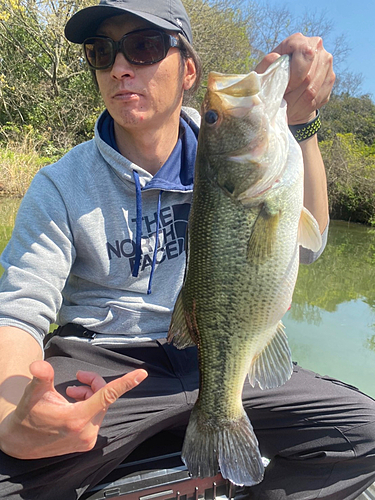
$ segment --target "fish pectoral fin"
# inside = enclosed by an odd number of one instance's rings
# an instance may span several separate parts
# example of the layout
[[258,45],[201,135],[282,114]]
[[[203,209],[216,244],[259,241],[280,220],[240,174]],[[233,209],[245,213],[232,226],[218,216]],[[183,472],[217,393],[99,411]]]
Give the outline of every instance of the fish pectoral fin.
[[258,216],[249,239],[247,251],[247,259],[259,264],[264,262],[272,255],[276,239],[276,234],[280,216],[279,211],[274,214],[269,214],[264,206]]
[[322,239],[318,224],[316,220],[309,210],[303,207],[300,218],[298,229],[298,240],[299,244],[306,248],[316,252],[321,248],[322,244]]
[[293,369],[291,354],[287,339],[281,320],[277,325],[275,334],[270,341],[252,362],[248,375],[250,383],[254,388],[257,382],[261,389],[275,388],[284,384],[291,376]]
[[179,349],[182,349],[196,345],[195,341],[193,340],[191,332],[189,328],[186,320],[186,316],[184,306],[182,298],[182,290],[181,290],[176,301],[174,309],[172,316],[167,338],[167,339],[170,344],[173,340],[173,345]]

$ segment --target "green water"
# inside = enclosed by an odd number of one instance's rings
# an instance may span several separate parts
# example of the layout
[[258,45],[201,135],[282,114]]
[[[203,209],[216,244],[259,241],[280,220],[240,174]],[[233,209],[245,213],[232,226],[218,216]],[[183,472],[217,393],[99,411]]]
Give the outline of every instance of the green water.
[[302,366],[313,370],[323,375],[331,375],[355,386],[375,398],[375,230],[361,225],[337,221],[331,221],[327,247],[320,259],[310,266],[301,266],[291,308],[284,318],[286,329],[294,359]]
[[[294,359],[302,366],[313,370],[323,375],[329,375],[354,385],[375,398],[375,230],[364,226],[337,221],[331,221],[327,247],[321,258],[311,266],[301,266],[291,308],[284,318],[286,329]],[[0,253],[4,247],[10,236],[19,200],[0,199]]]

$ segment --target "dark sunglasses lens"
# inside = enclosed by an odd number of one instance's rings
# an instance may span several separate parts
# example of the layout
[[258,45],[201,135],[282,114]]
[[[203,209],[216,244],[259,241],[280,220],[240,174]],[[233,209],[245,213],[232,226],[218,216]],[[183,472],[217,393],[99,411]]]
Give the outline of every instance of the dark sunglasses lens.
[[89,65],[94,69],[104,69],[109,67],[113,64],[114,56],[114,49],[113,45],[109,39],[93,38],[85,41],[84,46],[85,54]]
[[169,46],[165,43],[165,39],[162,33],[151,30],[146,32],[132,33],[122,39],[122,50],[126,58],[133,64],[152,64],[158,62],[164,58],[168,52]]

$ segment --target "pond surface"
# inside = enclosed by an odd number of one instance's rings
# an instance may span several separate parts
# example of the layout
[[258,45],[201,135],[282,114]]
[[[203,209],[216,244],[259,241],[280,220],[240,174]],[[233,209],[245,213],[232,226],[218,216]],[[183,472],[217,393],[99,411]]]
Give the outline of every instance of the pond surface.
[[325,252],[314,264],[307,266],[301,265],[291,308],[283,319],[294,359],[302,366],[322,374],[338,378],[359,388],[370,396],[375,397],[375,230],[361,225],[338,221],[331,221],[327,246]]
[[[320,259],[310,266],[301,265],[291,308],[283,319],[294,359],[302,366],[322,374],[338,378],[359,388],[369,395],[375,398],[375,230],[361,225],[338,221],[331,221],[327,247]],[[0,254],[10,237],[19,200],[0,199]]]

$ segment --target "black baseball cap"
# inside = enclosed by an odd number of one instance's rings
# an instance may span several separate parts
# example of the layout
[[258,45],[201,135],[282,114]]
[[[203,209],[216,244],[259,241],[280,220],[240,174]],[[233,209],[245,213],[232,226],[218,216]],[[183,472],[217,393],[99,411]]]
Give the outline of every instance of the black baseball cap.
[[183,34],[191,44],[192,42],[192,33],[189,18],[181,0],[100,0],[99,4],[82,9],[72,16],[65,26],[65,35],[68,40],[74,43],[83,43],[85,39],[96,34],[97,29],[103,21],[110,17],[127,13],[135,15],[145,20],[162,29],[175,31]]

